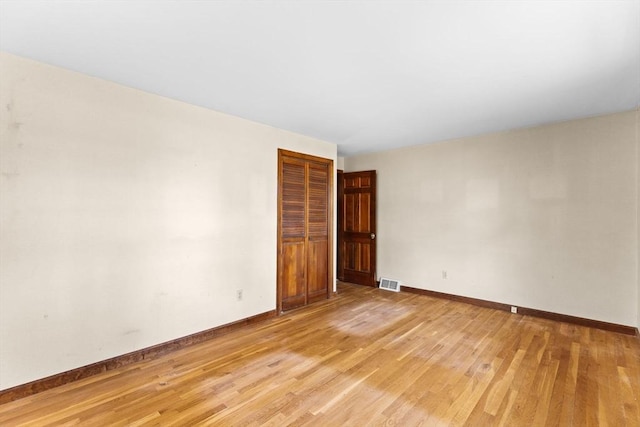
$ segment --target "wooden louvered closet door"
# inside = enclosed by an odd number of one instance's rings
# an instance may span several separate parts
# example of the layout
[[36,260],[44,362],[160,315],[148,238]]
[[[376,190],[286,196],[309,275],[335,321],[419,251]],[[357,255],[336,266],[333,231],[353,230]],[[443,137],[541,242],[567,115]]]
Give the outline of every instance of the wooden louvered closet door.
[[332,279],[332,246],[331,205],[333,161],[283,150],[279,150],[278,271],[278,310],[283,311],[302,306],[329,297]]

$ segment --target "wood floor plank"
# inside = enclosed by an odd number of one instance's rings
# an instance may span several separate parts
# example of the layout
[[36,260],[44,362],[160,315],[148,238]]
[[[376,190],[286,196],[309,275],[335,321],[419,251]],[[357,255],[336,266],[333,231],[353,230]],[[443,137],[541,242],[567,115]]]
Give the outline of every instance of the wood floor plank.
[[416,294],[396,293],[341,283],[336,297],[149,360],[145,360],[18,400],[0,405],[0,426],[103,426],[212,425],[277,426],[373,425],[482,426],[640,426],[640,338],[514,314]]

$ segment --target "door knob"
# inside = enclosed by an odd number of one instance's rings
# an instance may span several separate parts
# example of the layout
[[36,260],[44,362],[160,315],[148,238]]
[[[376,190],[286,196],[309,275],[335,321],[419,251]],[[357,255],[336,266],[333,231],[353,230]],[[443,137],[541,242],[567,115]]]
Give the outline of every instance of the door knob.
[[371,233],[370,237],[371,235],[371,240],[374,240],[376,237],[375,233]]

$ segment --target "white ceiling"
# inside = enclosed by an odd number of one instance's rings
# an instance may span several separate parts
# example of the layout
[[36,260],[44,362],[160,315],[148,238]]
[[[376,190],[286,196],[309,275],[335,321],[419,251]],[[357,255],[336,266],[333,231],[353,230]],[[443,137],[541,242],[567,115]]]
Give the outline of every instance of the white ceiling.
[[633,109],[640,105],[640,0],[564,1],[127,1],[0,1],[0,46],[2,50],[151,92],[335,143],[343,156]]

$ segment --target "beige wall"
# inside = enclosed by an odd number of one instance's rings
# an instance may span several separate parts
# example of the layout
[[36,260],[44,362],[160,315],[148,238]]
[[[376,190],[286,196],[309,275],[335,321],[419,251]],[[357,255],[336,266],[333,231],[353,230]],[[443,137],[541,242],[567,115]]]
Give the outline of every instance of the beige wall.
[[638,325],[638,200],[638,137],[636,131],[636,111],[515,131],[468,138],[367,155],[345,158],[345,171],[378,170],[378,275],[398,279],[410,286],[633,326]]
[[[0,390],[19,384],[275,309],[276,277],[277,151],[278,147],[334,159],[338,156],[334,145],[2,53],[0,57],[1,224],[0,279]],[[244,290],[244,301],[236,302],[236,289]]]

